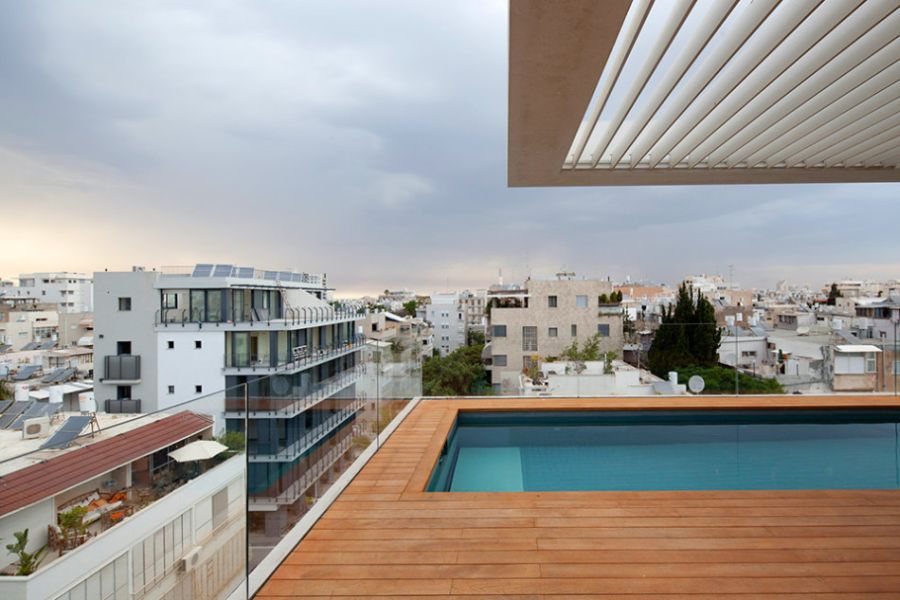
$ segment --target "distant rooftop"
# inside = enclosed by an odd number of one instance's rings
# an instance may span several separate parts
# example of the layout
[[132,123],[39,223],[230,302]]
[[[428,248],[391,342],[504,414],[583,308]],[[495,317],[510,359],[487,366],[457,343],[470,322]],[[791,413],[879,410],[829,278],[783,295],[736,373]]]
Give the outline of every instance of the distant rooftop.
[[[293,283],[317,285],[325,285],[325,274],[313,274],[290,270],[273,270],[227,264],[200,263],[193,266],[164,266],[157,269],[161,274],[167,276],[180,276],[196,278],[221,278],[265,280],[283,283]],[[144,271],[144,267],[134,267],[134,271]]]

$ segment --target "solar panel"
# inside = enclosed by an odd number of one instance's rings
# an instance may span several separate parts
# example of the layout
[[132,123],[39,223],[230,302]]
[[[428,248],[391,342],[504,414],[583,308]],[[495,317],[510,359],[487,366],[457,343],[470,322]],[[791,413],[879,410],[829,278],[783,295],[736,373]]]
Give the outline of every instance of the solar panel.
[[11,424],[23,413],[24,413],[33,402],[31,401],[20,401],[15,403],[6,410],[0,419],[0,428],[4,429],[8,429]]
[[51,448],[65,448],[74,440],[81,435],[82,430],[91,422],[93,417],[89,416],[71,416],[50,439],[41,446],[42,449]]
[[29,379],[33,375],[39,371],[41,367],[37,365],[27,365],[20,368],[17,373],[13,378],[14,381],[23,381]]
[[239,267],[237,270],[237,277],[244,278],[253,278],[255,269],[252,267]]
[[214,277],[230,277],[234,267],[231,265],[220,265],[215,266],[213,274]]
[[197,264],[194,268],[192,275],[194,277],[209,277],[211,273],[213,268],[213,264]]
[[38,342],[29,342],[29,343],[23,346],[21,350],[24,351],[29,351],[34,350],[38,348],[39,344]]
[[291,281],[293,273],[285,271],[283,271],[279,273],[279,279],[283,281]]
[[58,368],[46,375],[42,378],[42,382],[47,383],[52,383],[58,380],[58,379],[67,369],[64,367]]
[[60,403],[38,402],[34,402],[21,414],[16,418],[8,428],[16,430],[22,429],[25,420],[45,416],[49,416],[59,411]]
[[40,344],[38,349],[44,350],[46,349],[50,349],[56,346],[56,342],[54,341],[47,341]]
[[13,400],[2,400],[4,401],[0,401],[0,414],[1,414],[13,404]]

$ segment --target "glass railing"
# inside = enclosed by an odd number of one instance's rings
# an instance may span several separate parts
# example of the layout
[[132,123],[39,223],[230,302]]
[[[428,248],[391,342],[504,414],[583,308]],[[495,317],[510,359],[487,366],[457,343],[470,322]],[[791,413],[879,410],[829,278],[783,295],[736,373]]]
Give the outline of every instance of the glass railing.
[[[154,409],[154,398],[116,405],[114,414],[86,404],[78,412],[44,411],[57,416],[35,423],[26,419],[24,431],[0,430],[0,530],[16,533],[3,543],[21,545],[0,558],[0,598],[34,599],[119,598],[247,598],[272,573],[351,476],[389,434],[384,431],[421,392],[422,363],[419,348],[360,340],[352,345],[355,356],[350,365],[314,385],[304,383],[322,366],[310,355],[298,373],[230,376],[244,380],[235,386],[137,415],[124,409]],[[29,408],[14,402],[0,402],[0,418]],[[6,485],[29,493],[3,494]]]

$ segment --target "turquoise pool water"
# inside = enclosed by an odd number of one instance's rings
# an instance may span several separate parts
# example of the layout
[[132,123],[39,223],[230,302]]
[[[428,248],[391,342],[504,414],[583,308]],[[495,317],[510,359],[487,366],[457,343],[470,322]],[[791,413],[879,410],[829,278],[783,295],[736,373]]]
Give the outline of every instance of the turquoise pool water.
[[900,489],[900,411],[709,411],[646,411],[624,412],[593,411],[589,412],[543,412],[493,413],[461,412],[429,482],[429,491],[476,491],[480,492],[545,491],[825,489]]

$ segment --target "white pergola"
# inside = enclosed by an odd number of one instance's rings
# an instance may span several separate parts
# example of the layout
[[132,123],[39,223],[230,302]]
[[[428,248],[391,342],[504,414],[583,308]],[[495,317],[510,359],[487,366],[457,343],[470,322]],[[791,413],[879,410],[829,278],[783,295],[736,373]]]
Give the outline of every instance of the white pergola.
[[900,0],[561,0],[547,4],[537,0],[512,0],[510,10],[510,185],[576,185],[900,181]]

